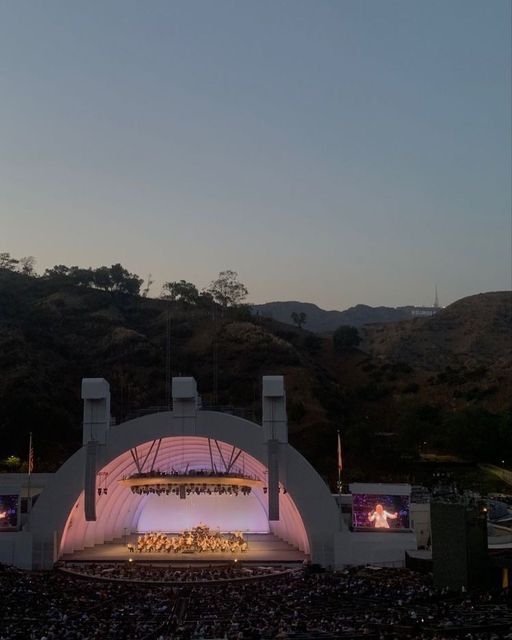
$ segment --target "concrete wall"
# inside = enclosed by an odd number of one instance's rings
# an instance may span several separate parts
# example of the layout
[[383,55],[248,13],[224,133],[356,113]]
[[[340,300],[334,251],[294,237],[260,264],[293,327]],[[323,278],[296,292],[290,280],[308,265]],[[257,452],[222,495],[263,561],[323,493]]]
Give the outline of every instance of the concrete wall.
[[405,552],[417,549],[415,533],[405,531],[398,533],[388,531],[378,532],[356,532],[344,531],[338,536],[337,545],[337,565],[342,566],[374,564],[388,566],[405,566]]
[[7,565],[12,565],[22,569],[32,569],[32,533],[24,531],[17,532],[4,532],[0,533],[0,563]]
[[426,547],[431,539],[430,507],[430,503],[410,503],[410,518],[411,528],[415,531],[418,547]]

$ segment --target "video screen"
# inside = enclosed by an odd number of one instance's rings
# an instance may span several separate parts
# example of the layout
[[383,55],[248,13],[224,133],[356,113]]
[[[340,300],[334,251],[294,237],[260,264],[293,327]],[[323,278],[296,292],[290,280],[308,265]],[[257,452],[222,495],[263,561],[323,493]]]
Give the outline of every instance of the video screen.
[[409,516],[409,509],[410,497],[397,495],[353,494],[352,513],[352,525],[354,529],[363,530],[377,530],[381,531],[406,529],[410,529]]
[[19,495],[0,495],[0,531],[4,530],[17,529],[18,525],[18,515]]

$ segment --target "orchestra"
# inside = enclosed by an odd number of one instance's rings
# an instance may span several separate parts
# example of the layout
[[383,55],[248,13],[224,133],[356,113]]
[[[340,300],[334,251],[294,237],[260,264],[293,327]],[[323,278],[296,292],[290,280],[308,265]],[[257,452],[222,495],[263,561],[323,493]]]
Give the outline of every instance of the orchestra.
[[148,532],[138,536],[136,547],[130,543],[127,547],[129,552],[144,552],[189,553],[220,552],[229,553],[246,552],[248,548],[247,542],[244,538],[243,533],[239,531],[229,533],[227,537],[222,537],[219,531],[211,532],[207,525],[199,524],[198,526],[171,537],[161,532]]

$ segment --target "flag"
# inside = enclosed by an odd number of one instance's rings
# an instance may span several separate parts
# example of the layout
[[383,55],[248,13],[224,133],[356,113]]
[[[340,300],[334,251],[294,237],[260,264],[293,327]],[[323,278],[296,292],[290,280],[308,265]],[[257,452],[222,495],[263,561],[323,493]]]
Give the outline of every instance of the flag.
[[339,430],[338,432],[338,436],[337,455],[338,471],[341,472],[343,468],[342,457],[341,444],[341,440]]
[[29,476],[33,471],[34,465],[34,452],[32,444],[32,433],[30,433],[29,447],[28,468],[28,472]]

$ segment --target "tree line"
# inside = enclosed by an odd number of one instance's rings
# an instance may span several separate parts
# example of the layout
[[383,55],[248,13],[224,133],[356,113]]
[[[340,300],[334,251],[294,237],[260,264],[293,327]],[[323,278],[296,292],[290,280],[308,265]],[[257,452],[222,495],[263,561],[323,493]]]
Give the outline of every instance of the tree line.
[[[32,255],[16,259],[7,252],[0,252],[0,270],[15,271],[27,276],[59,281],[64,284],[91,288],[113,293],[119,293],[147,297],[152,280],[149,275],[146,287],[141,291],[144,280],[136,274],[130,272],[119,263],[108,266],[102,266],[97,268],[60,265],[45,270],[41,277],[36,273],[35,268],[36,261]],[[211,281],[210,285],[200,291],[195,284],[184,280],[164,282],[160,298],[182,303],[185,306],[207,307],[217,305],[221,307],[236,307],[242,305],[248,294],[247,288],[239,279],[237,272],[230,270],[220,271],[216,279]]]
[[[16,259],[7,252],[0,252],[0,270],[17,271],[27,276],[53,280],[65,285],[91,288],[112,293],[116,293],[147,297],[152,282],[150,274],[146,286],[141,290],[144,280],[136,274],[130,272],[119,263],[108,266],[102,266],[97,268],[60,265],[45,270],[42,276],[37,275],[35,268],[36,260],[32,255]],[[209,286],[200,290],[194,283],[184,280],[163,282],[160,298],[183,304],[184,307],[209,308],[216,306],[223,308],[232,308],[241,307],[248,295],[248,288],[240,281],[237,271],[225,270],[219,273],[217,278],[211,282]],[[335,350],[340,351],[358,346],[360,339],[356,327],[342,326],[333,333],[333,343]],[[305,312],[292,312],[291,321],[300,329],[308,322]]]

